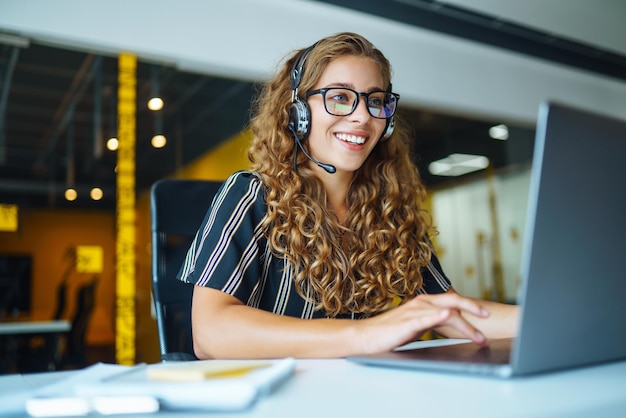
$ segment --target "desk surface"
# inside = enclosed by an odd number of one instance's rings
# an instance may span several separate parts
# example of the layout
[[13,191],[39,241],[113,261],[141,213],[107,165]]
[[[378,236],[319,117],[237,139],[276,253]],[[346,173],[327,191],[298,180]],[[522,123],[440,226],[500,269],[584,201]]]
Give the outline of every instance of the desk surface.
[[66,320],[35,320],[37,321],[19,320],[21,321],[4,322],[0,322],[0,335],[32,334],[55,333],[66,332],[70,330],[71,326],[70,322]]
[[[262,399],[251,409],[243,413],[211,414],[204,413],[190,414],[159,412],[158,416],[223,416],[231,418],[246,417],[403,417],[407,416],[476,417],[624,417],[626,412],[626,361],[531,377],[508,380],[428,372],[409,371],[363,366],[341,359],[329,360],[298,360],[295,375],[268,397]],[[0,416],[3,410],[1,397],[14,399],[25,396],[37,388],[67,376],[73,372],[48,372],[50,373],[0,376]]]

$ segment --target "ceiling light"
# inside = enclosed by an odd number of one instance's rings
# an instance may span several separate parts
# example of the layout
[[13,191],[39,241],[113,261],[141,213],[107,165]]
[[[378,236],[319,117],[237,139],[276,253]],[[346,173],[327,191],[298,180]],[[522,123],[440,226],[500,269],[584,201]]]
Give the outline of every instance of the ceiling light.
[[509,133],[507,125],[501,124],[493,126],[489,129],[489,134],[491,138],[499,140],[507,140],[509,137]]
[[119,146],[119,142],[117,138],[113,137],[109,139],[108,138],[106,146],[108,150],[113,151],[117,150]]
[[429,172],[434,175],[443,176],[460,176],[472,172],[481,170],[487,168],[489,164],[489,160],[486,156],[455,153],[445,158],[431,162],[428,167]]
[[76,190],[72,188],[67,188],[64,195],[66,200],[71,201],[73,201],[77,199],[77,192]]
[[162,148],[166,145],[167,141],[166,137],[163,135],[156,135],[152,137],[151,143],[154,148]]
[[103,196],[103,191],[101,188],[95,187],[93,188],[92,188],[90,192],[90,196],[92,199],[93,200],[98,201],[96,200],[101,200]]
[[164,105],[164,102],[162,98],[158,97],[153,97],[148,101],[147,105],[148,109],[152,110],[153,111],[157,111],[162,109]]

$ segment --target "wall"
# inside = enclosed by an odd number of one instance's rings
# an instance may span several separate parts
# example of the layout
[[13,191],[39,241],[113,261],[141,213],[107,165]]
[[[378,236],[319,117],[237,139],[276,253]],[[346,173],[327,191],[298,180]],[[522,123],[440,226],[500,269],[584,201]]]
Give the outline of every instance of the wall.
[[[19,215],[19,230],[15,232],[0,232],[0,253],[30,253],[33,257],[33,268],[31,305],[37,318],[51,318],[56,305],[56,289],[71,261],[67,254],[68,249],[81,245],[94,245],[103,247],[103,268],[97,288],[96,306],[86,336],[88,345],[110,346],[114,344],[115,295],[115,213],[106,212],[57,210],[35,210],[21,209]],[[137,291],[136,295],[137,329],[137,362],[159,362],[158,339],[155,320],[152,315],[151,284],[150,208],[149,192],[145,191],[137,197]],[[235,171],[249,167],[246,152],[251,135],[246,132],[226,141],[211,153],[201,156],[178,173],[175,177],[214,180],[222,180]],[[91,279],[94,274],[78,273],[73,268],[69,281],[69,291],[72,296],[78,285]],[[70,296],[64,317],[69,319],[74,311],[75,301]]]
[[[433,221],[439,233],[436,238],[436,244],[441,264],[457,291],[467,296],[497,300],[494,271],[494,263],[498,251],[501,259],[504,293],[504,301],[515,301],[520,283],[520,267],[525,226],[530,176],[530,167],[516,167],[515,169],[497,174],[486,171],[460,183],[442,189],[431,191]],[[496,200],[493,208],[489,200],[492,196]],[[491,244],[498,244],[496,249]],[[493,239],[497,235],[496,243]]]

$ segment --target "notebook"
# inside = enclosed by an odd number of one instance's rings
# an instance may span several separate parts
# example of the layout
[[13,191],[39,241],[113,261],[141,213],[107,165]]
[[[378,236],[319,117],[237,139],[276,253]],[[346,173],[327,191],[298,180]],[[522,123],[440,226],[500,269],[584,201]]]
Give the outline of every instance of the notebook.
[[483,348],[473,343],[458,344],[369,355],[348,357],[349,360],[368,365],[475,373],[504,377],[519,376],[573,368],[626,358],[626,265],[624,261],[626,246],[626,121],[556,103],[542,103],[539,110],[529,192],[525,239],[522,252],[521,274],[522,282],[518,297],[521,308],[521,323],[516,339],[491,341],[489,348]]

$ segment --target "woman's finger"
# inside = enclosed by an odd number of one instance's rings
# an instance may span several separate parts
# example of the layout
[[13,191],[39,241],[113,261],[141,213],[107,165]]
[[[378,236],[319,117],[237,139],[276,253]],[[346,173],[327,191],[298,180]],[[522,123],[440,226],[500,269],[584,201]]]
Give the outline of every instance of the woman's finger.
[[471,314],[481,318],[485,318],[489,316],[489,311],[480,304],[477,300],[461,296],[455,292],[448,292],[443,294],[425,295],[419,295],[415,297],[427,301],[436,306],[460,310]]
[[464,336],[469,339],[478,344],[483,345],[487,345],[487,340],[483,333],[472,325],[472,324],[462,317],[462,315],[457,311],[451,315],[449,319],[445,322],[444,326],[452,327],[459,332]]
[[[478,309],[479,315],[484,315],[481,311],[482,307],[479,305],[475,306],[472,300],[452,294],[450,295],[421,295],[406,303],[405,308],[411,310],[411,314],[416,320],[428,312],[439,312],[442,321],[438,324],[433,325],[433,327],[452,328],[456,331],[454,334],[459,334],[460,338],[467,338],[480,345],[486,345],[487,341],[483,334],[461,315],[461,311],[474,312]],[[470,307],[464,310],[463,307]]]

